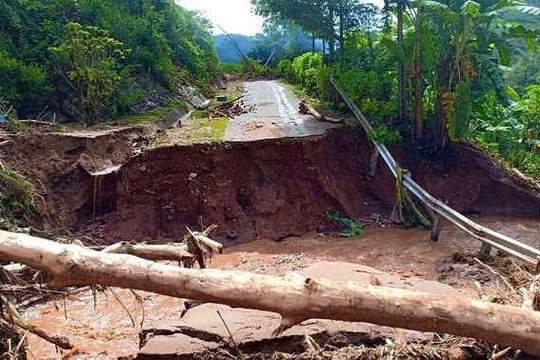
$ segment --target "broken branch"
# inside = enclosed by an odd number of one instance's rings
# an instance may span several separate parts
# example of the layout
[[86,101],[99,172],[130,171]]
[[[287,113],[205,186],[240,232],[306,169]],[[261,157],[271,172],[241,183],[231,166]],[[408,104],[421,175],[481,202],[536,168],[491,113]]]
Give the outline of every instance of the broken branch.
[[309,114],[315,117],[318,121],[322,121],[334,123],[338,123],[342,121],[343,120],[323,115],[321,114],[317,111],[311,106],[303,99],[302,99],[299,105],[299,112],[303,114]]

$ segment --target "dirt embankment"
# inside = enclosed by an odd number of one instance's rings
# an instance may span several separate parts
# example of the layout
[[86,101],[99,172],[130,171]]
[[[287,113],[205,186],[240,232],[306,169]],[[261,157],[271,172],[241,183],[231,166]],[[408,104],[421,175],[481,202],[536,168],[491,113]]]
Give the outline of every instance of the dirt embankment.
[[[38,194],[36,201],[38,216],[35,217],[35,226],[45,229],[66,228],[74,229],[82,221],[87,221],[92,218],[94,187],[96,180],[92,174],[124,163],[145,145],[153,135],[153,130],[143,127],[131,127],[91,132],[89,131],[68,133],[39,133],[35,132],[16,135],[1,135],[2,140],[13,140],[10,144],[2,148],[0,152],[2,159],[7,165],[26,174],[35,186]],[[114,210],[114,197],[106,207],[110,211]],[[104,195],[106,189],[101,189]]]
[[[220,225],[215,237],[225,242],[242,242],[260,238],[278,239],[311,231],[325,231],[329,225],[325,215],[328,210],[338,210],[356,219],[376,212],[388,217],[393,206],[395,181],[383,163],[379,163],[376,178],[368,179],[366,169],[370,154],[369,144],[361,131],[344,128],[330,131],[323,135],[303,138],[290,138],[243,143],[203,144],[155,148],[133,157],[134,152],[146,139],[143,129],[124,129],[96,134],[47,134],[18,136],[12,145],[3,149],[5,161],[27,173],[36,184],[43,198],[38,208],[41,218],[40,225],[45,228],[65,227],[83,229],[108,242],[116,240],[154,240],[160,238],[177,238],[185,233],[185,225],[198,229],[199,217],[206,224],[215,223]],[[477,150],[457,145],[452,155],[438,163],[406,156],[402,149],[395,147],[391,150],[402,165],[412,171],[415,179],[429,191],[461,212],[518,217],[540,217],[540,198],[534,195],[538,187],[497,167]],[[117,171],[95,174],[119,164],[125,164]]]

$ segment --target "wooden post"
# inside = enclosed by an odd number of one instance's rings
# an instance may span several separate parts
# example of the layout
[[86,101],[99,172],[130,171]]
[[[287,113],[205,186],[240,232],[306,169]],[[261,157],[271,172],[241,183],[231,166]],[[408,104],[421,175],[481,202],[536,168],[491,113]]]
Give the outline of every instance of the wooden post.
[[480,249],[480,257],[485,258],[491,257],[490,256],[492,250],[492,246],[489,244],[485,242],[483,242]]

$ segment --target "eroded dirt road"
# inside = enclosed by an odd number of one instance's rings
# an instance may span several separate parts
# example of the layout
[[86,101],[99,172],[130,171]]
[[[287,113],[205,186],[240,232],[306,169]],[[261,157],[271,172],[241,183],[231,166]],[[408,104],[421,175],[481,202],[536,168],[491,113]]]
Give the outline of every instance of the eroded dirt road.
[[319,122],[310,115],[306,115],[298,113],[298,105],[300,100],[289,88],[277,81],[256,81],[243,84],[246,92],[245,101],[247,105],[255,105],[256,108],[254,112],[242,115],[229,121],[224,140],[231,141],[251,141],[271,138],[298,137],[320,134],[328,129],[336,126],[332,124]]

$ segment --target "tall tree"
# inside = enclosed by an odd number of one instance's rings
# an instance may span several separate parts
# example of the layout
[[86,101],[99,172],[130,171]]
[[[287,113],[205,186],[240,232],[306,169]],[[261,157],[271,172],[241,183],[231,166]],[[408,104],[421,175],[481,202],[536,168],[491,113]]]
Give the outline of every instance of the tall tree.
[[300,0],[252,0],[256,13],[266,17],[278,17],[291,20],[298,24],[307,32],[315,34],[319,38],[323,39],[328,46],[328,51],[331,62],[337,60],[336,54],[339,49],[340,55],[339,59],[342,63],[345,44],[345,35],[347,31],[354,29],[371,29],[377,26],[378,10],[374,5],[365,4],[352,0],[328,0],[324,1]]
[[56,55],[65,79],[76,95],[83,119],[87,125],[94,125],[103,114],[104,109],[108,107],[108,100],[114,92],[121,78],[117,70],[118,61],[125,56],[126,50],[122,48],[122,43],[115,39],[110,37],[107,31],[94,27],[88,26],[84,27],[77,23],[70,22],[66,26],[67,37],[59,46],[51,48],[52,53]]

